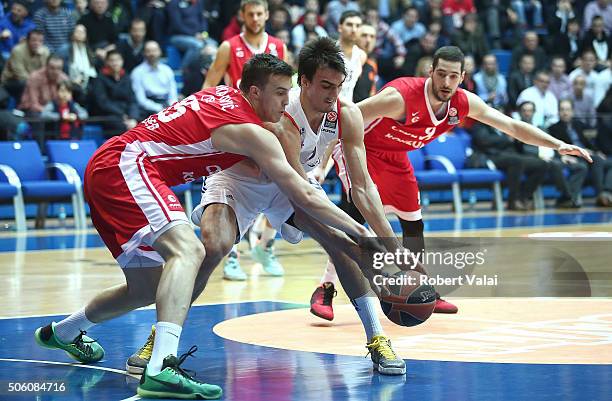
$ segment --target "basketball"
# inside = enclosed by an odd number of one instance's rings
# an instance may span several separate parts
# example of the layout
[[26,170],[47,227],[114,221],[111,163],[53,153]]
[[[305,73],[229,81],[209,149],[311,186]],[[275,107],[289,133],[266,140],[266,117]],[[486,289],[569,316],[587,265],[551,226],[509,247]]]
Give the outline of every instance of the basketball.
[[430,285],[425,284],[423,285],[419,284],[419,279],[423,274],[413,270],[396,272],[392,277],[397,279],[395,284],[388,285],[391,294],[387,296],[382,296],[380,300],[381,306],[383,311],[389,320],[396,324],[407,327],[419,325],[428,319],[433,312],[436,302],[436,293],[434,288]]

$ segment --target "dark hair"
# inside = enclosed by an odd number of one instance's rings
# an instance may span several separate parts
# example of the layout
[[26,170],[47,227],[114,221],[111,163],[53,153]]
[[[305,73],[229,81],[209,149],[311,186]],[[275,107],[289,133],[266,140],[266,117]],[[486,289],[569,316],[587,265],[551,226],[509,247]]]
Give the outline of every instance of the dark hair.
[[64,58],[60,56],[60,55],[56,53],[53,53],[49,55],[46,61],[46,65],[49,65],[52,60],[58,60],[64,63]]
[[561,104],[565,102],[569,103],[573,111],[574,105],[574,104],[573,100],[568,98],[564,98],[564,99],[559,100],[558,104],[558,108],[560,111]]
[[455,46],[443,46],[434,53],[432,65],[432,69],[435,70],[437,66],[440,59],[451,62],[461,62],[461,71],[464,71],[464,62],[465,56],[461,49]]
[[298,84],[301,84],[301,77],[305,76],[310,82],[319,68],[327,67],[336,71],[340,72],[346,76],[346,69],[344,59],[342,52],[336,42],[328,37],[323,37],[311,40],[304,45],[298,56]]
[[123,57],[122,53],[117,50],[111,50],[107,52],[105,57],[105,61],[107,61],[109,60],[111,56],[118,55],[123,59]]
[[534,102],[532,101],[523,101],[518,105],[518,109],[521,110],[525,105],[529,105],[529,104],[533,106],[534,110],[534,112],[536,107]]
[[341,15],[339,21],[339,25],[342,25],[346,19],[353,17],[358,17],[362,19],[363,21],[363,17],[361,13],[357,11],[353,10],[345,10]]
[[63,81],[59,81],[57,85],[58,90],[63,87],[67,90],[72,93],[74,89],[74,86],[72,82],[68,80],[61,80]]
[[32,37],[31,36],[35,34],[40,35],[44,37],[44,32],[42,30],[36,29],[30,30],[27,34],[26,40],[28,40]]
[[264,53],[255,55],[247,61],[243,68],[243,70],[239,87],[242,92],[246,93],[252,85],[262,88],[265,86],[268,81],[270,75],[281,75],[289,77],[293,76],[293,69],[284,61],[273,55]]
[[240,5],[240,10],[244,12],[245,7],[250,4],[259,5],[263,6],[267,11],[268,9],[268,4],[267,0],[241,0]]

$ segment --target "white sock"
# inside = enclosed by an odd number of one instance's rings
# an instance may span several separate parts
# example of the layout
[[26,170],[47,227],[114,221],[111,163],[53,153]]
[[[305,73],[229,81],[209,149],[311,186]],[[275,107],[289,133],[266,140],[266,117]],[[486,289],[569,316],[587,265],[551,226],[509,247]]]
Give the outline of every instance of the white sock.
[[269,227],[266,224],[266,226],[262,232],[261,235],[259,243],[262,247],[266,248],[272,246],[273,243],[276,236],[277,231],[273,228]]
[[378,303],[378,299],[370,294],[364,295],[351,301],[357,312],[364,327],[368,343],[369,343],[374,336],[380,335],[384,335],[384,333],[377,314],[376,304]]
[[164,358],[170,355],[177,355],[179,341],[182,331],[182,327],[176,324],[168,322],[157,322],[156,327],[154,345],[150,361],[147,366],[147,374],[152,376],[160,374]]
[[326,282],[330,282],[336,285],[337,279],[337,275],[334,264],[328,259],[324,274],[321,279],[320,283],[322,284]]
[[96,324],[88,319],[85,314],[85,306],[83,308],[64,319],[55,325],[54,330],[57,337],[64,343],[70,343],[79,335],[81,330],[85,331]]
[[259,243],[259,238],[262,232],[267,225],[265,215],[259,214],[252,226],[249,235],[249,244],[251,249],[255,247]]

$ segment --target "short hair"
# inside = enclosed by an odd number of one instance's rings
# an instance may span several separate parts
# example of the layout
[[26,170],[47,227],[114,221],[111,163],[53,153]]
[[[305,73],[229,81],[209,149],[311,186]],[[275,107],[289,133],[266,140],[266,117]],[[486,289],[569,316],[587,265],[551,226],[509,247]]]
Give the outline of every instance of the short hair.
[[58,82],[57,87],[58,90],[63,87],[64,88],[70,92],[72,93],[74,90],[74,86],[72,82],[68,80],[60,80],[62,81]]
[[403,14],[404,14],[404,15],[408,13],[408,12],[413,10],[417,12],[417,14],[420,14],[418,8],[414,6],[410,6],[408,7],[407,7]]
[[440,59],[451,62],[461,62],[461,71],[464,71],[465,56],[459,47],[453,46],[443,46],[434,53],[432,65],[433,70],[435,70],[437,66]]
[[271,75],[280,75],[290,77],[293,75],[293,70],[291,66],[282,60],[275,56],[270,54],[263,53],[255,55],[245,63],[243,70],[239,87],[242,92],[246,94],[251,86],[257,86],[258,88],[262,88],[267,84],[268,80]]
[[342,25],[346,19],[353,17],[358,17],[362,19],[363,21],[363,17],[362,15],[359,11],[351,10],[345,10],[341,15],[339,21],[339,25]]
[[532,101],[527,100],[522,102],[518,105],[518,109],[520,110],[526,105],[532,105],[535,111],[536,106],[534,102]]
[[265,10],[268,10],[268,4],[267,0],[241,0],[240,5],[240,11],[244,11],[247,5],[251,5],[251,4],[255,5],[259,5],[263,6]]
[[111,56],[118,55],[123,59],[123,57],[122,53],[117,50],[114,49],[107,52],[105,57],[105,61],[107,61],[109,60]]
[[558,105],[558,110],[560,110],[562,102],[563,103],[569,103],[573,111],[574,105],[574,104],[573,100],[568,98],[564,98],[564,99],[559,100]]
[[136,17],[130,22],[130,28],[134,25],[138,23],[142,23],[145,24],[145,30],[146,28],[146,23],[143,19]]
[[27,33],[26,40],[28,40],[30,39],[32,35],[40,35],[44,37],[44,33],[42,30],[38,29],[33,29]]
[[344,59],[342,52],[336,42],[328,37],[323,37],[311,40],[304,45],[298,56],[298,84],[301,85],[301,77],[305,76],[310,82],[319,68],[327,67],[333,70],[340,72],[346,76],[347,73]]
[[56,60],[58,60],[62,62],[63,65],[64,61],[64,58],[60,56],[60,55],[56,53],[51,53],[48,58],[45,65],[49,65],[51,61]]

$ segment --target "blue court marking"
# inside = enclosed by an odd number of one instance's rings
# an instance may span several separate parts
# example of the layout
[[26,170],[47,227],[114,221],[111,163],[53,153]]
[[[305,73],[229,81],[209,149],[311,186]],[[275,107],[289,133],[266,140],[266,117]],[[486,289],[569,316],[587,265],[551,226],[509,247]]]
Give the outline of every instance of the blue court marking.
[[[547,226],[582,224],[612,224],[612,212],[590,211],[588,212],[531,214],[519,215],[494,215],[463,217],[453,217],[439,218],[426,216],[424,220],[426,232],[434,232],[454,230],[471,230],[522,227]],[[88,234],[54,234],[32,237],[25,235],[0,238],[0,252],[30,251],[35,250],[44,250],[105,247],[97,232]],[[392,228],[397,232],[402,232],[398,220],[392,220]]]
[[[348,400],[361,401],[468,400],[529,401],[560,400],[607,400],[612,392],[612,365],[505,364],[407,360],[408,374],[404,377],[383,376],[373,372],[369,359],[312,352],[291,351],[246,344],[224,339],[211,332],[215,324],[228,319],[252,314],[301,307],[295,304],[268,301],[231,304],[206,305],[192,308],[181,341],[181,351],[186,351],[193,343],[200,347],[195,359],[189,359],[184,366],[197,371],[197,378],[223,386],[225,401],[303,401]],[[32,400],[33,393],[16,396],[5,392],[6,382],[56,381],[65,383],[68,390],[60,396],[42,393],[36,400],[122,400],[135,395],[137,380],[118,372],[63,365],[6,361],[7,358],[46,361],[71,362],[61,351],[39,348],[31,336],[36,328],[60,317],[33,317],[0,320],[0,384],[0,400]],[[155,319],[155,310],[140,310],[103,324],[92,329],[89,334],[106,347],[107,354],[103,362],[92,366],[123,370],[126,358],[144,342]]]

